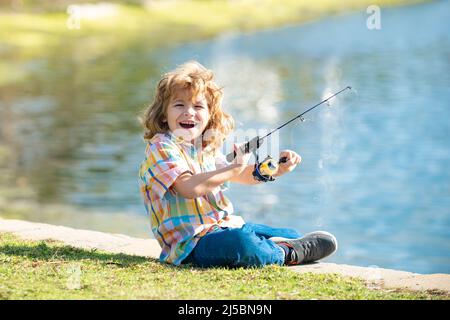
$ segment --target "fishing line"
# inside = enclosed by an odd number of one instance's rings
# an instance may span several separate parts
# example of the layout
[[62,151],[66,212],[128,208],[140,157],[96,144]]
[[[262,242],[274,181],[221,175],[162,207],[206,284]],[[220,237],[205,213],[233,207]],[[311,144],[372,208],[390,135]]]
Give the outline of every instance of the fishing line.
[[346,90],[350,90],[353,88],[349,86],[347,86],[347,87],[341,90],[327,98],[318,103],[292,119],[270,132],[266,135],[260,138],[262,140],[275,132],[280,129],[299,118],[302,122],[306,120],[302,116],[319,106],[326,102],[329,102],[329,100]]
[[[306,120],[303,117],[305,114],[316,108],[326,102],[329,102],[330,100],[346,90],[352,90],[352,86],[348,86],[333,94],[327,98],[321,101],[295,117],[283,124],[278,127],[262,137],[257,136],[251,140],[245,143],[243,147],[241,147],[241,151],[245,153],[253,152],[261,146],[263,140],[278,130],[279,130],[285,126],[298,119],[300,119],[302,122]],[[236,156],[236,152],[234,151],[226,156],[227,161],[232,162]]]

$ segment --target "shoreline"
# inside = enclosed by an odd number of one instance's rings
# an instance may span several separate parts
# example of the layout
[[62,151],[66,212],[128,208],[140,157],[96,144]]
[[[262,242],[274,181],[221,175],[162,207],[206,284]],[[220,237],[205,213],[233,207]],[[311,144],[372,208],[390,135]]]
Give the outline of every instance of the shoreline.
[[[41,223],[37,223],[20,220],[4,219],[0,217],[0,233],[11,233],[25,240],[54,240],[81,249],[98,249],[109,253],[122,254],[158,259],[160,251],[159,245],[155,239],[146,239],[136,238],[121,234],[114,234],[88,230],[84,230]],[[390,269],[364,267],[331,263],[321,262],[318,263],[284,268],[300,273],[329,274],[337,274],[341,276],[361,279],[373,288],[416,291],[420,292],[429,291],[450,294],[450,274],[422,274]]]
[[[25,7],[21,10],[14,10],[0,7],[0,30],[0,39],[7,51],[25,50],[27,57],[38,56],[53,46],[70,41],[75,41],[80,44],[95,48],[96,53],[101,55],[109,50],[120,48],[123,44],[141,41],[156,49],[196,41],[208,40],[228,32],[256,32],[276,28],[306,24],[333,16],[361,11],[365,13],[368,6],[373,5],[372,1],[367,0],[361,1],[353,0],[312,3],[305,0],[296,1],[288,0],[266,0],[257,3],[250,1],[233,2],[223,1],[212,2],[194,1],[176,1],[166,4],[152,1],[152,5],[132,5],[113,3],[95,2],[79,6],[82,13],[74,22],[67,8],[60,7],[53,11],[33,11],[34,7]],[[413,5],[430,2],[430,0],[381,0],[376,3],[381,9]],[[94,39],[103,42],[92,45]],[[90,13],[96,17],[89,17]],[[106,3],[109,7],[105,8]]]

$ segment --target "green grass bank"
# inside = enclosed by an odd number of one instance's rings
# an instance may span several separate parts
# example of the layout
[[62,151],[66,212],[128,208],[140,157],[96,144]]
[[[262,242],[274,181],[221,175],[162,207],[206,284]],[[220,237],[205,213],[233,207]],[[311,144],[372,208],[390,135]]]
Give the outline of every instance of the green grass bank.
[[269,266],[261,269],[251,268],[239,268],[235,269],[221,268],[204,269],[187,266],[178,267],[162,264],[153,259],[122,254],[114,254],[92,250],[81,250],[53,241],[34,241],[22,240],[10,233],[0,233],[0,299],[216,299],[272,299],[431,299],[449,299],[449,296],[433,292],[415,292],[375,289],[361,280],[329,274],[323,275],[306,273],[300,274],[278,266]]

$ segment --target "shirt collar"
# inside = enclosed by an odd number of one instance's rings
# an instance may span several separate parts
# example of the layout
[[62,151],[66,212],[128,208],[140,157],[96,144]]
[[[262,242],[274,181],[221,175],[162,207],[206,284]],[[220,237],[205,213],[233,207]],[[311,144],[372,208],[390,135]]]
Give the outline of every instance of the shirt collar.
[[185,147],[194,152],[197,153],[197,149],[195,146],[195,145],[190,142],[186,141],[180,137],[174,135],[172,132],[169,131],[164,134],[171,139],[171,140],[177,144],[185,146]]

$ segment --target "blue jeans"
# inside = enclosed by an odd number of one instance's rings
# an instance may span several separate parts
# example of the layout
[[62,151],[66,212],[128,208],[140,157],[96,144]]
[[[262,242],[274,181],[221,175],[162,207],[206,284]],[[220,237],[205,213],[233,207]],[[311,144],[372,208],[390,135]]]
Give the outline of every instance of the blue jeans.
[[201,238],[192,252],[183,262],[192,264],[203,267],[225,266],[236,267],[247,267],[252,266],[259,267],[270,264],[284,264],[284,250],[267,238],[274,237],[297,238],[302,237],[295,230],[287,228],[275,228],[260,224],[247,223],[240,228],[218,228],[218,230],[211,232]]

